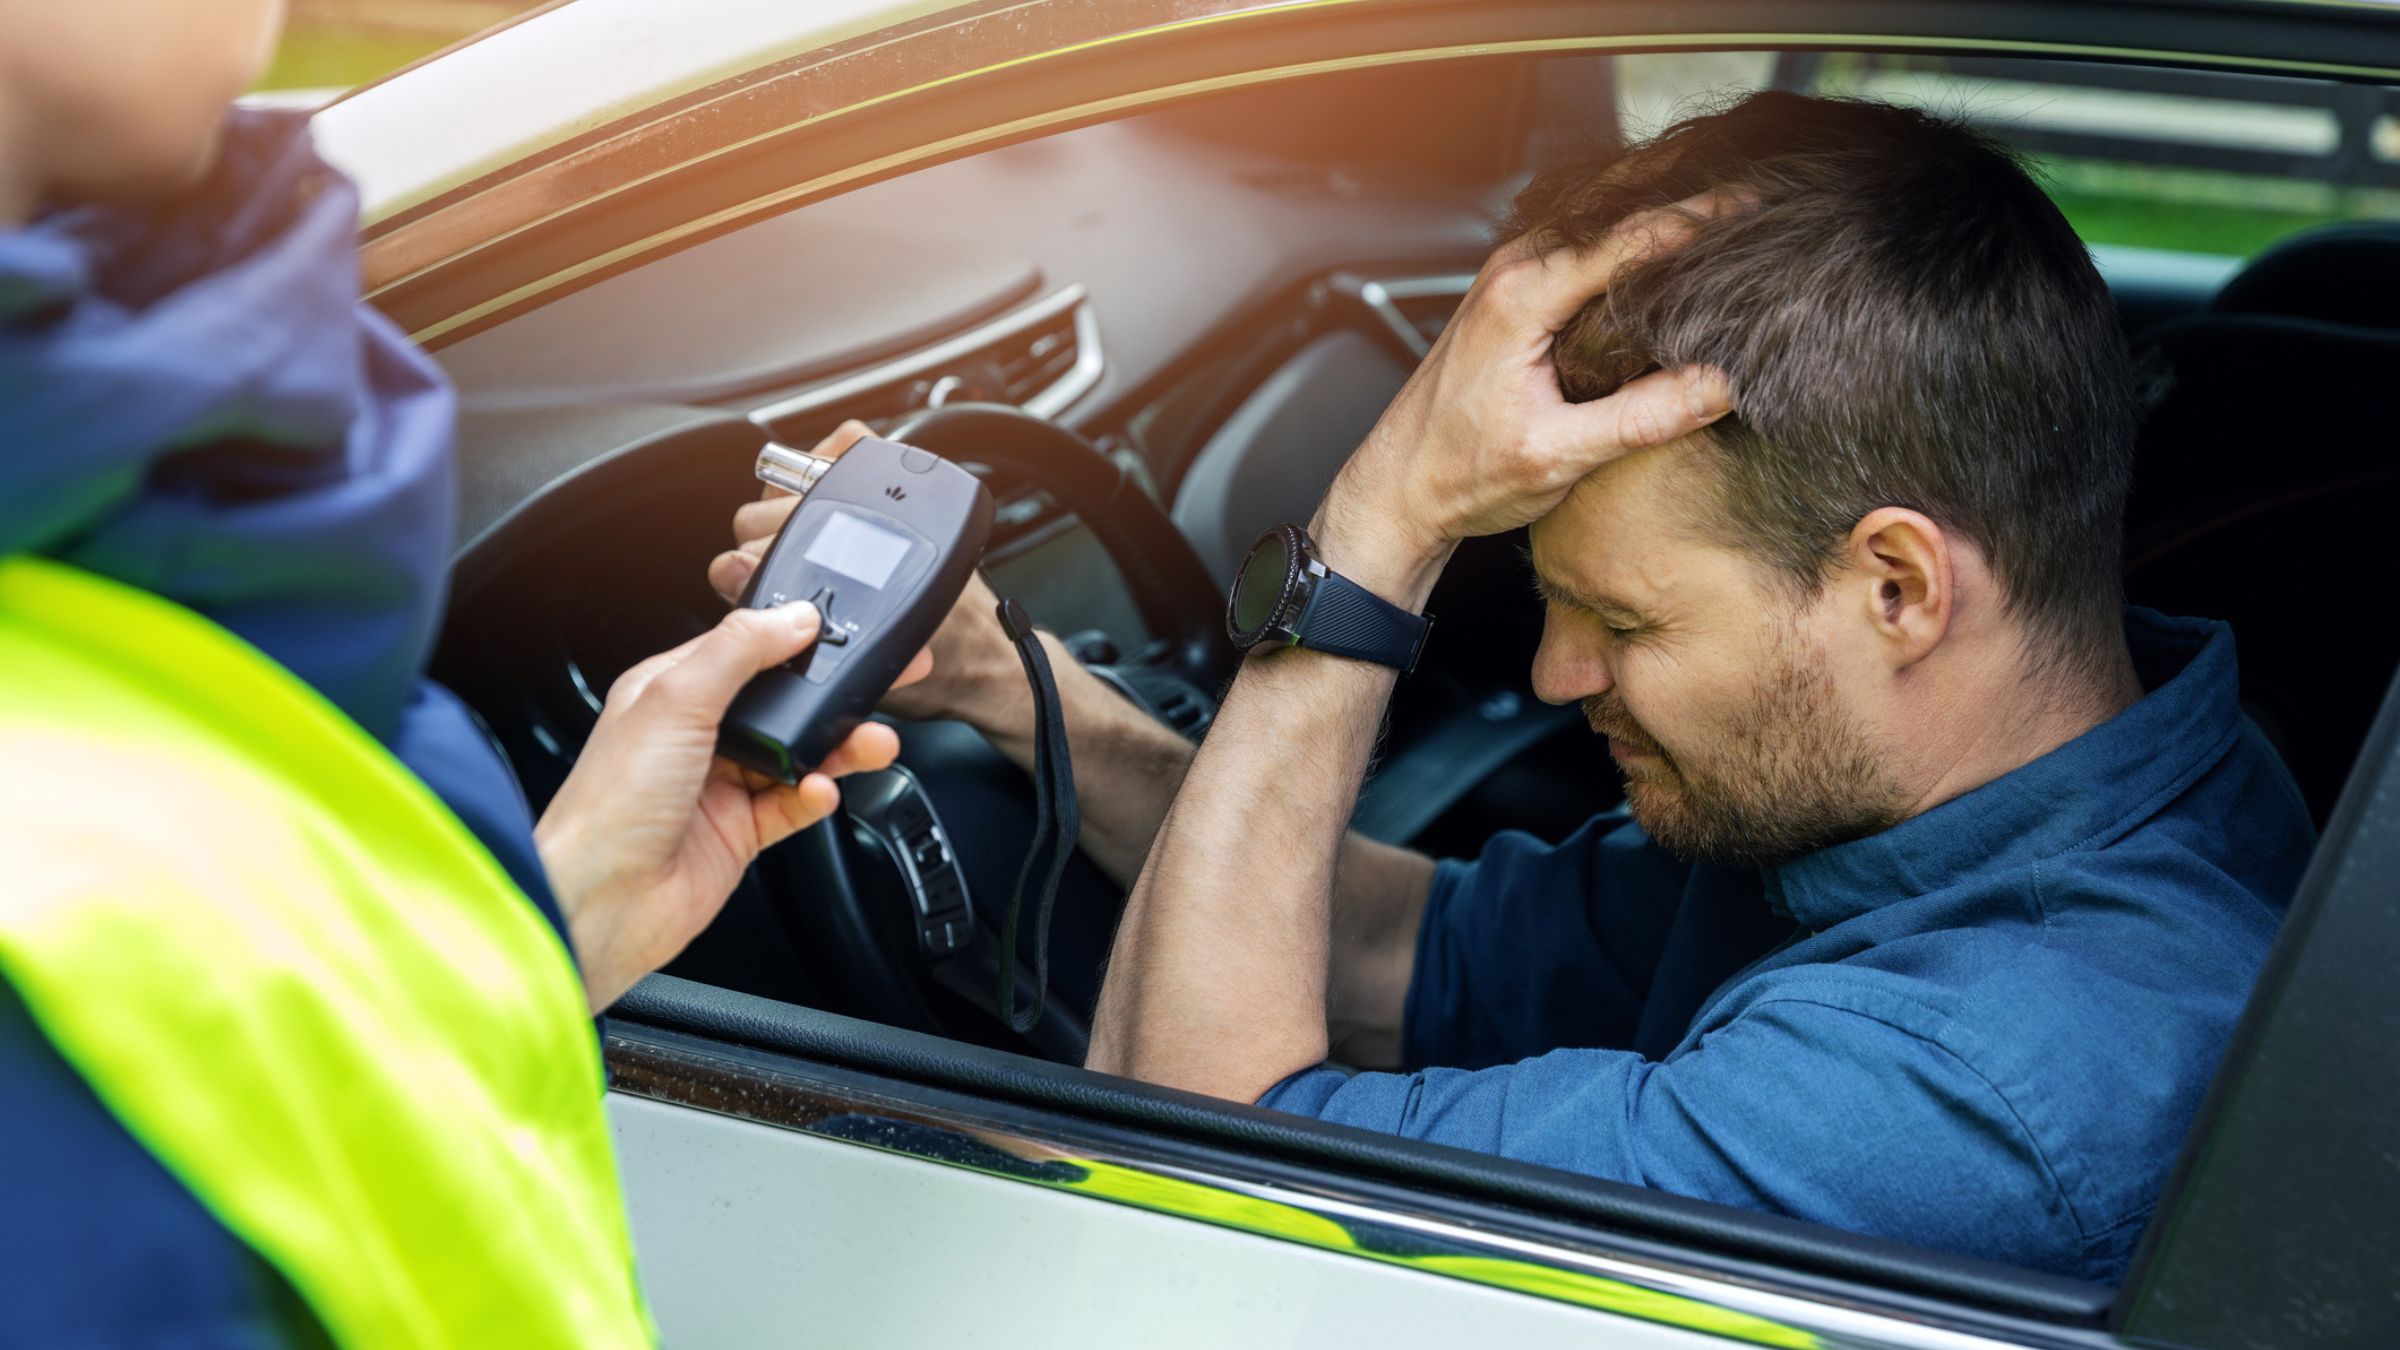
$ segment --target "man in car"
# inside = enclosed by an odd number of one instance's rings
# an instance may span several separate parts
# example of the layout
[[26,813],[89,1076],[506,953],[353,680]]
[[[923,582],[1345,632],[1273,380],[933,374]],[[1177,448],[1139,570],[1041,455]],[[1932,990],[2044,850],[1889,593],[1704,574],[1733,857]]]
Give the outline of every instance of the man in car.
[[[1527,526],[1546,622],[1532,683],[1546,701],[1578,700],[1624,776],[1627,806],[1556,844],[1503,834],[1473,862],[1441,862],[1344,834],[1396,672],[1358,656],[1270,642],[1249,658],[1197,753],[1060,661],[1091,855],[1133,884],[1094,1024],[1093,1069],[2092,1280],[2120,1277],[2312,845],[2311,827],[2291,778],[2239,709],[2232,635],[2221,625],[2124,608],[2118,556],[2137,412],[2126,348],[2090,256],[2042,191],[2002,152],[1961,126],[1896,108],[1764,94],[1620,156],[1545,172],[1518,197],[1514,226],[1430,355],[1340,474],[1307,530],[1322,565],[1402,610],[1418,610],[1458,540]],[[959,715],[1027,761],[1033,721],[999,635],[962,623],[902,710]],[[761,503],[740,524],[755,538],[781,507]],[[739,583],[747,554],[714,565],[720,586]]]

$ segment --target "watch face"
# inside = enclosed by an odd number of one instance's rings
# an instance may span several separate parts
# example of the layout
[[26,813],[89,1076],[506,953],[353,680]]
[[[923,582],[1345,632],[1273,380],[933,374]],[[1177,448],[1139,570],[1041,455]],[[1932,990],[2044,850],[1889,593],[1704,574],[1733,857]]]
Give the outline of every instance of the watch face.
[[1232,635],[1237,644],[1247,645],[1258,640],[1281,606],[1293,566],[1288,538],[1279,530],[1271,531],[1254,546],[1235,582],[1229,612]]

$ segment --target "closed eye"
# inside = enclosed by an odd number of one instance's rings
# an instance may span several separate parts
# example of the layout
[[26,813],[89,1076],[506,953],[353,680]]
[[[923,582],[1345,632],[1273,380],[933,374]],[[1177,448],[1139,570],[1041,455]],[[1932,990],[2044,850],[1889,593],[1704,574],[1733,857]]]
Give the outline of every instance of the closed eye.
[[1590,617],[1614,640],[1630,639],[1642,634],[1648,625],[1621,606],[1597,597],[1584,596],[1552,582],[1533,569],[1530,549],[1520,545],[1519,552],[1525,558],[1536,595],[1547,605],[1580,613]]

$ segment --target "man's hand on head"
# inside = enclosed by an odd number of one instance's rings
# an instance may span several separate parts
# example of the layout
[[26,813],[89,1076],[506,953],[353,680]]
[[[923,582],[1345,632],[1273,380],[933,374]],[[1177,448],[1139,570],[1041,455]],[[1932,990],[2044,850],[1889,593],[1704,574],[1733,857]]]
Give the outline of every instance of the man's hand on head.
[[1554,336],[1625,267],[1685,242],[1696,220],[1724,208],[1720,200],[1696,198],[1671,208],[1636,214],[1589,248],[1543,250],[1527,237],[1506,242],[1489,258],[1450,323],[1330,489],[1312,531],[1334,566],[1400,603],[1416,606],[1458,540],[1520,527],[1549,512],[1583,476],[1615,458],[1685,437],[1731,410],[1731,393],[1721,373],[1704,367],[1650,373],[1597,401],[1570,405],[1563,396],[1549,356]]
[[[1360,856],[1342,842],[1395,674],[1390,668],[1299,648],[1256,654],[1236,677],[1129,895],[1094,1018],[1088,1067],[1240,1101],[1254,1101],[1287,1076],[1322,1060],[1333,1042],[1329,1002],[1351,999],[1350,1018],[1396,1042],[1416,931],[1433,873],[1426,859],[1391,858],[1377,900],[1350,910],[1373,915],[1383,960],[1337,961],[1332,938],[1339,869]],[[1393,602],[1418,609],[1457,540],[1525,525],[1553,509],[1579,479],[1613,458],[1680,438],[1730,410],[1724,380],[1714,371],[1657,372],[1591,404],[1567,404],[1549,357],[1555,335],[1626,263],[1679,243],[1707,203],[1635,218],[1590,248],[1543,252],[1522,239],[1503,246],[1485,266],[1450,325],[1328,491],[1312,529],[1328,565]]]

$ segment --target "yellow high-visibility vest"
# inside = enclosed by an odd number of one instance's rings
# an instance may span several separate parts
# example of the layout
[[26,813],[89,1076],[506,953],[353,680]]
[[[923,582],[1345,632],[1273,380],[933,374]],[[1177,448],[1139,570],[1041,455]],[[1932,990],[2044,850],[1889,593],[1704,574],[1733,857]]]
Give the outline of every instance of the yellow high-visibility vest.
[[0,558],[0,969],[45,1035],[119,1120],[234,1234],[280,1271],[341,1345],[610,1346],[651,1343],[602,1105],[603,1073],[579,978],[562,940],[455,815],[381,745],[303,682],[223,629],[160,598],[44,559]]

